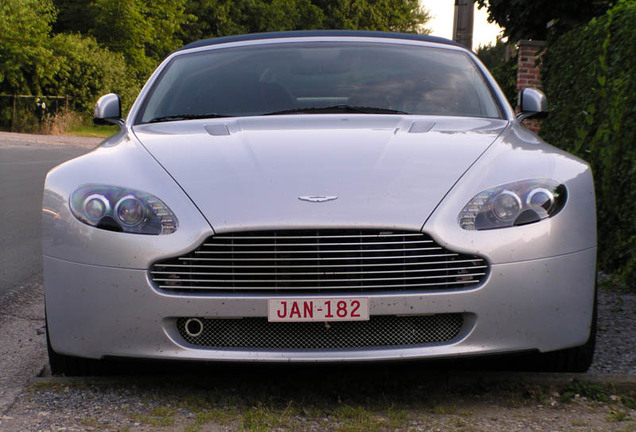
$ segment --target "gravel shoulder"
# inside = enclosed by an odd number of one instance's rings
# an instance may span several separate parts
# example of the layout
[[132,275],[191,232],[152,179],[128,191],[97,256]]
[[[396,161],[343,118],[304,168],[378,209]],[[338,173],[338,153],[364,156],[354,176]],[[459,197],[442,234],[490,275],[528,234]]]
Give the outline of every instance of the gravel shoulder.
[[[100,138],[68,136],[48,135],[41,135],[6,132],[0,132],[0,141],[6,144],[17,143],[24,145],[25,143],[36,144],[61,145],[74,145],[92,148],[97,146],[104,139]],[[116,132],[115,128],[113,132]]]
[[600,289],[599,294],[599,318],[595,360],[589,372],[602,373],[617,373],[636,374],[636,294],[611,290]]
[[[11,292],[0,301],[0,416],[9,410],[15,400],[22,392],[25,386],[41,373],[47,361],[46,348],[43,296],[41,281],[34,280]],[[0,421],[0,431],[3,431],[2,419]]]
[[451,384],[444,374],[417,374],[408,369],[409,376],[394,370],[331,370],[327,378],[307,371],[295,371],[290,374],[247,372],[224,368],[203,375],[110,381],[88,380],[43,381],[35,383],[20,398],[13,410],[0,419],[0,430],[7,432],[20,431],[219,431],[293,431],[472,431],[633,431],[636,417],[633,403],[634,393],[622,393],[607,387],[582,383],[565,386],[549,386],[513,381],[496,384]]

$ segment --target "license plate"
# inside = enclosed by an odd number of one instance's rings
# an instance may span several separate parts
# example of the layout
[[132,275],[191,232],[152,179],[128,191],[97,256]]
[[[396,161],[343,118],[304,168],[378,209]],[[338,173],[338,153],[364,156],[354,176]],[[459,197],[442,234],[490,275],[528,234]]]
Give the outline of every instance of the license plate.
[[308,322],[315,321],[319,322],[334,321],[365,321],[369,320],[369,305],[368,298],[360,297],[353,298],[285,298],[269,299],[268,304],[268,322]]

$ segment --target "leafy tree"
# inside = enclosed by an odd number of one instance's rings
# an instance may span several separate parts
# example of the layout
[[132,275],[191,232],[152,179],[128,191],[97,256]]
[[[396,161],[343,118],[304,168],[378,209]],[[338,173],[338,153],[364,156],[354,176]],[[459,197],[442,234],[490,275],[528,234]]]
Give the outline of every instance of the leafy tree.
[[503,41],[501,38],[498,38],[495,44],[485,45],[480,45],[476,51],[476,55],[489,70],[491,70],[498,65],[506,61],[506,55],[508,43]]
[[247,1],[235,1],[240,11],[240,15],[245,17],[241,20],[247,33],[248,32],[286,31],[291,30],[307,30],[321,28],[324,18],[324,14],[321,9],[312,4],[310,0],[281,0],[261,1],[249,0]]
[[325,11],[325,28],[336,29],[350,29],[425,33],[429,31],[421,27],[430,17],[426,11],[422,8],[417,0],[312,0],[315,4]]
[[186,42],[205,38],[245,33],[292,30],[332,29],[348,29],[416,32],[427,32],[421,26],[429,19],[429,15],[416,0],[233,0],[190,0],[186,6],[187,13],[196,16],[196,20],[183,24],[182,39]]
[[508,36],[513,42],[522,39],[537,39],[546,40],[551,32],[560,35],[575,27],[586,23],[593,17],[603,14],[613,2],[612,0],[579,0],[575,2],[567,0],[475,0],[480,8],[487,8],[490,22],[495,22],[504,29],[504,36]]
[[156,61],[160,61],[173,51],[183,45],[183,41],[178,36],[182,25],[191,20],[196,19],[194,15],[186,13],[185,8],[187,0],[144,0],[142,8],[143,13],[146,19],[145,24],[151,34],[143,41],[146,51],[147,56]]
[[9,0],[0,3],[0,26],[3,30],[0,34],[0,91],[10,93],[24,93],[39,96],[46,94],[66,94],[70,96],[74,106],[82,112],[90,112],[97,97],[101,94],[113,91],[121,93],[125,104],[129,104],[138,90],[138,84],[129,78],[131,74],[124,58],[123,54],[112,52],[100,45],[95,38],[78,34],[59,34],[51,37],[51,28],[55,18],[55,10],[50,0]]
[[131,66],[143,77],[155,67],[157,62],[182,44],[179,37],[182,26],[197,18],[185,12],[186,3],[194,4],[193,10],[204,12],[197,7],[200,0],[124,0],[53,0],[58,12],[58,18],[53,27],[54,33],[79,33],[94,36],[99,42],[113,51],[122,53]]
[[92,5],[91,1],[85,0],[53,0],[53,4],[57,10],[57,18],[53,25],[53,33],[81,33],[87,35],[93,27],[95,16],[95,9]]
[[46,42],[49,37],[52,23],[55,19],[55,10],[50,0],[2,0],[0,6],[0,91],[11,92],[39,93],[43,82],[49,74],[48,64],[51,60],[52,54],[46,46]]
[[96,18],[91,32],[99,42],[116,52],[122,53],[132,68],[140,75],[148,73],[153,66],[152,60],[145,53],[145,43],[152,35],[145,22],[143,11],[135,0],[96,0],[93,6],[96,11]]
[[136,73],[138,79],[144,80],[164,56],[182,44],[177,35],[180,26],[188,20],[189,16],[184,13],[185,0],[95,0],[93,4],[95,18],[91,34],[95,36],[98,41],[114,51],[122,53],[128,63]]
[[51,38],[48,44],[53,56],[51,64],[52,74],[51,80],[43,89],[44,93],[69,95],[76,110],[86,113],[90,113],[96,100],[100,95],[111,92],[119,93],[122,97],[124,106],[130,106],[139,89],[135,82],[130,79],[131,74],[122,54],[112,52],[98,44],[94,37],[75,34],[58,34]]

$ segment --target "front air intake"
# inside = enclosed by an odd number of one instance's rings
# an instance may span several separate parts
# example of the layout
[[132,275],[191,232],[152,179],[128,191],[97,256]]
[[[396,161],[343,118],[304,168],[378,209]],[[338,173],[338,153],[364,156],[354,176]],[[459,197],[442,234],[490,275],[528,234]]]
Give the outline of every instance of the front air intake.
[[289,230],[274,231],[244,232],[211,236],[198,248],[185,255],[157,262],[150,269],[151,280],[161,292],[182,294],[227,293],[299,294],[349,292],[408,292],[432,290],[474,288],[487,277],[489,267],[485,259],[474,255],[463,254],[443,248],[427,235],[419,232],[372,230]]
[[[213,349],[247,349],[252,350],[283,349],[309,350],[378,348],[403,347],[419,347],[431,344],[447,343],[458,337],[464,324],[464,318],[461,313],[417,316],[372,316],[369,321],[351,322],[306,322],[294,323],[268,322],[266,318],[220,319],[178,318],[176,326],[180,335],[186,343],[196,348]],[[193,336],[187,327],[195,319],[202,323],[201,332]]]

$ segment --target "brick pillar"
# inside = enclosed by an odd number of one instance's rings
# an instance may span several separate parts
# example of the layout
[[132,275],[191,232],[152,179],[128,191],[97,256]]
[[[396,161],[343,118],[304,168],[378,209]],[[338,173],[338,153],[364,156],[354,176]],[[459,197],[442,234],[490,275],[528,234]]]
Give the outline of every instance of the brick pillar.
[[[517,88],[518,92],[525,88],[536,88],[541,89],[542,87],[540,71],[541,67],[541,57],[545,50],[546,45],[545,41],[523,40],[518,41],[518,58],[517,81]],[[540,130],[540,121],[535,119],[524,120],[524,125],[536,133]],[[520,109],[517,106],[517,111]]]

